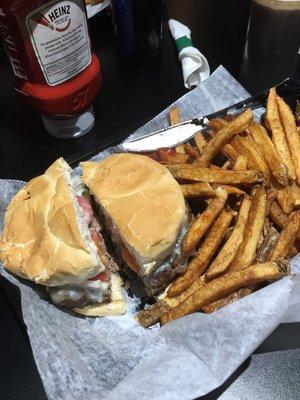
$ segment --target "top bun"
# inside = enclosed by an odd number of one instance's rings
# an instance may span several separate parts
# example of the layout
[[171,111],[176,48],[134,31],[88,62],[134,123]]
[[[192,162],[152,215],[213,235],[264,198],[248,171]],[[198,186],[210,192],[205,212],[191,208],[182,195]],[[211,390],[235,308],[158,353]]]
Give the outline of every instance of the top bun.
[[44,285],[53,286],[81,282],[95,275],[104,269],[97,255],[97,250],[89,235],[87,227],[84,223],[84,218],[78,205],[74,194],[68,183],[70,179],[70,167],[61,157],[51,165],[44,174],[31,180],[14,196],[7,209],[4,221],[4,228],[0,241],[0,257],[5,267],[17,275]]
[[[92,162],[82,162],[83,180],[97,200],[114,229],[130,252],[136,259],[141,268],[140,275],[146,274],[155,267],[157,263],[169,255],[172,250],[185,217],[186,211],[185,201],[179,185],[174,179],[167,168],[147,156],[124,153],[113,155],[98,163]],[[143,265],[151,263],[155,265]]]

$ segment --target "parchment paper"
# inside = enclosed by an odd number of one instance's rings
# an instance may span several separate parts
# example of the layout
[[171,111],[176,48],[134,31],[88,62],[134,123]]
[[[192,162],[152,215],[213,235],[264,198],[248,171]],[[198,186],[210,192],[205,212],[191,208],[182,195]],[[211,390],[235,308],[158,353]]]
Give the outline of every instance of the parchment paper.
[[[94,400],[98,399],[163,400],[192,399],[205,394],[222,384],[233,372],[264,340],[281,322],[300,321],[300,256],[292,261],[294,275],[280,280],[210,315],[198,313],[184,317],[161,328],[145,329],[137,325],[133,316],[136,302],[130,301],[130,309],[126,316],[103,318],[83,318],[61,310],[49,302],[44,290],[28,282],[17,279],[1,268],[2,275],[19,287],[21,293],[22,309],[36,363],[42,379],[49,400]],[[190,118],[213,112],[248,97],[247,93],[223,67],[219,67],[206,82],[176,101],[180,107],[182,119]],[[3,179],[0,183],[0,223],[2,223],[6,206],[11,198],[22,186],[24,182]],[[136,136],[167,125],[167,116],[165,111],[135,133]],[[93,158],[101,159],[113,152],[113,148]]]

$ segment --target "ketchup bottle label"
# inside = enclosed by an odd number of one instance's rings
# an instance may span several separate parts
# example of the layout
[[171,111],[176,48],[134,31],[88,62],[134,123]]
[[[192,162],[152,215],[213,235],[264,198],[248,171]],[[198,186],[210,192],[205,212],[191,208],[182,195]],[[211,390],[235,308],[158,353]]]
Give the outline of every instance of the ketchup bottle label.
[[55,0],[46,4],[27,15],[26,23],[30,36],[32,45],[47,83],[52,86],[59,84],[75,76],[86,68],[91,62],[91,52],[86,18],[84,12],[82,0],[59,1]]

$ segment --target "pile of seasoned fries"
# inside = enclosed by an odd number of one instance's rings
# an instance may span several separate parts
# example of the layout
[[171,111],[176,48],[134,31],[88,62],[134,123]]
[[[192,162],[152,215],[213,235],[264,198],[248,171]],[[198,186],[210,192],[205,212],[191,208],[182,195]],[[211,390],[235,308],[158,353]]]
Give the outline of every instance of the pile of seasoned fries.
[[[144,326],[149,326],[159,321],[163,324],[188,314],[198,311],[210,313],[259,289],[262,285],[291,273],[287,260],[299,252],[300,244],[300,198],[300,106],[297,102],[295,117],[289,107],[276,93],[273,87],[269,93],[265,116],[263,124],[254,123],[250,108],[236,117],[228,116],[223,119],[210,120],[208,129],[195,135],[194,143],[186,143],[173,149],[160,149],[150,156],[167,166],[172,175],[180,184],[184,196],[193,210],[197,204],[201,210],[194,218],[183,240],[182,251],[189,261],[185,273],[176,279],[158,299],[156,303],[145,310],[138,312],[137,319]],[[180,123],[179,109],[175,107],[169,112],[170,124]]]

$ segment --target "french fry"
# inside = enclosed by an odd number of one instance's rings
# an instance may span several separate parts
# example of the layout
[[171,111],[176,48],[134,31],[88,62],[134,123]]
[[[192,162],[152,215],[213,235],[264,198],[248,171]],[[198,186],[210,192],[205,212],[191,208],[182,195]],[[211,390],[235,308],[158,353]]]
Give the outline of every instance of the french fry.
[[267,191],[267,193],[268,201],[271,202],[275,201],[276,197],[276,189],[272,188],[268,188]]
[[266,120],[267,124],[272,134],[272,140],[282,161],[285,163],[288,169],[288,173],[291,179],[295,180],[296,176],[295,173],[295,169],[292,160],[289,148],[286,140],[285,133],[281,124],[276,99],[276,93],[275,88],[271,88],[269,92],[268,101],[267,100]]
[[171,164],[183,164],[189,161],[190,157],[188,154],[176,152],[175,149],[163,148],[157,150],[157,153],[161,162]]
[[172,126],[180,123],[180,111],[178,106],[173,106],[169,111],[169,124]]
[[176,297],[168,297],[166,292],[165,292],[159,296],[157,303],[151,305],[148,309],[138,312],[136,318],[140,324],[144,327],[148,327],[158,322],[163,313],[168,309],[177,307],[181,303],[192,294],[196,291],[200,290],[205,283],[204,276],[201,276],[194,281],[193,281],[189,287],[182,293]]
[[[238,154],[233,147],[229,144],[225,144],[225,145],[221,151],[225,156],[234,161],[237,158]],[[207,143],[202,134],[201,136],[200,147],[197,143],[196,140],[197,134],[195,137],[195,141],[200,152],[201,155],[203,151],[203,150]],[[218,121],[215,125],[214,128],[216,131],[223,128],[223,127],[227,125],[227,122],[222,119],[218,119]],[[202,161],[199,158],[193,162],[194,165],[200,165],[205,166],[206,163]],[[215,135],[211,135],[212,138]]]
[[206,272],[205,276],[207,280],[210,280],[225,272],[234,258],[243,239],[243,234],[246,223],[251,205],[251,198],[247,196],[243,200],[235,225],[231,234],[211,264]]
[[263,231],[261,231],[259,237],[259,239],[258,239],[256,248],[259,248],[262,243],[264,238]]
[[207,142],[204,137],[201,131],[194,136],[194,140],[196,145],[198,149],[200,154],[202,154],[204,148],[207,144]]
[[264,178],[267,184],[270,179],[270,174],[268,166],[262,158],[260,154],[256,149],[252,142],[251,143],[250,137],[244,137],[236,136],[230,143],[236,151],[240,154],[244,155],[247,159],[247,166],[251,169],[259,171],[264,175]]
[[135,317],[139,324],[145,328],[150,326],[158,322],[159,322],[161,315],[169,308],[167,304],[164,302],[159,300],[158,302],[152,305],[148,308],[144,310],[139,311],[136,315]]
[[207,207],[202,214],[201,214],[193,221],[186,234],[183,240],[182,247],[183,254],[186,256],[190,255],[203,236],[218,216],[224,207],[228,196],[227,192],[221,188],[216,189],[216,195],[211,202]]
[[245,171],[241,171],[221,170],[223,169],[215,170],[209,168],[197,167],[193,165],[184,164],[180,165],[166,165],[175,179],[204,182],[213,183],[227,184],[232,185],[244,183],[245,184],[251,184],[263,181],[263,176],[257,171],[249,170]]
[[184,144],[181,144],[175,147],[176,154],[177,153],[182,154],[186,154],[185,149],[185,148]]
[[193,161],[192,164],[193,166],[200,167],[206,167],[206,165],[201,159],[201,157],[199,157]]
[[267,235],[272,225],[273,224],[269,221],[268,217],[266,217],[264,222],[262,234],[263,234],[263,238]]
[[[267,261],[278,239],[279,235],[278,231],[274,227],[269,227],[267,235],[263,238],[262,242],[259,246],[253,263],[262,263]],[[223,307],[228,304],[239,299],[239,298],[243,297],[252,293],[255,287],[248,288],[242,289],[233,293],[227,297],[223,298],[208,305],[203,307],[202,310],[207,313],[210,313],[218,309]],[[266,218],[264,226],[267,220]]]
[[215,155],[221,151],[224,147],[226,143],[230,142],[233,137],[247,128],[250,123],[252,119],[252,112],[249,108],[235,119],[228,123],[225,127],[218,131],[214,137],[209,141],[207,145],[203,150],[203,152],[200,158],[201,161],[208,165]]
[[232,114],[228,113],[230,114],[226,114],[222,119],[227,122],[229,122],[235,119],[236,117]]
[[235,186],[221,184],[211,184],[211,186],[214,190],[218,187],[222,187],[223,189],[227,191],[228,194],[238,195],[238,196],[242,195],[246,195],[246,192]]
[[[277,227],[282,228],[286,225],[288,218],[288,217],[282,210],[280,206],[277,202],[278,201],[274,201],[269,204],[269,211],[268,215],[273,222]],[[298,232],[297,239],[300,240],[300,232]]]
[[271,172],[276,179],[281,185],[286,186],[288,185],[288,171],[286,166],[281,160],[271,140],[268,135],[266,130],[259,124],[254,123],[249,126],[249,131],[251,135],[263,156]]
[[216,195],[215,191],[208,182],[199,182],[198,183],[186,184],[181,184],[180,187],[185,198],[191,198],[203,196],[210,196],[212,197]]
[[281,187],[276,189],[275,192],[275,196],[282,209],[284,213],[289,214],[292,212],[295,203],[293,195],[290,186],[285,186],[287,187]]
[[196,291],[176,307],[164,312],[161,318],[161,322],[163,325],[171,321],[197,311],[206,305],[219,299],[227,296],[238,289],[255,285],[261,282],[277,279],[290,273],[289,265],[287,261],[275,262],[270,262],[253,265],[241,270],[228,273],[207,283],[200,288],[202,289]]
[[233,167],[233,170],[238,171],[242,171],[247,169],[247,157],[241,154],[239,154],[235,160]]
[[289,259],[293,257],[299,253],[299,248],[296,247],[298,246],[293,245],[289,250],[289,251],[286,258]]
[[297,130],[295,118],[290,108],[283,100],[283,99],[278,96],[276,98],[281,124],[284,130],[286,139],[295,171],[297,181],[300,186],[300,139]]
[[168,307],[172,308],[176,307],[196,291],[201,290],[202,286],[205,284],[205,280],[203,275],[202,275],[197,278],[197,279],[193,281],[187,289],[177,296],[176,297],[172,297],[168,296],[168,292],[167,291],[160,296],[159,299],[163,301],[167,304]]
[[219,215],[211,227],[204,241],[200,247],[196,255],[189,263],[186,272],[182,275],[177,278],[168,290],[168,296],[171,297],[177,296],[189,287],[191,283],[197,278],[204,273],[206,268],[224,237],[232,219],[232,214],[224,209]]
[[214,118],[209,121],[209,127],[217,132],[218,131],[225,127],[225,126],[229,123],[224,120],[220,118]]
[[212,164],[210,166],[211,171],[212,170],[222,171],[222,167]]
[[294,199],[294,208],[299,208],[300,206],[300,188],[297,184],[293,184],[291,187],[291,191]]
[[291,248],[294,244],[297,238],[299,232],[300,226],[300,211],[296,211],[289,215],[287,222],[282,230],[280,234],[277,242],[270,256],[270,260],[282,260],[286,258]]
[[183,145],[184,147],[185,153],[191,156],[192,158],[197,159],[200,155],[200,154],[199,150],[195,147],[192,146],[188,143],[187,143]]
[[[179,124],[180,122],[180,111],[178,106],[173,106],[169,111],[169,122],[171,126],[174,125]],[[185,154],[185,149],[184,145],[179,145],[175,147],[175,151],[176,153]]]
[[231,166],[231,161],[230,160],[226,160],[224,164],[223,164],[221,168],[226,170],[230,168]]
[[234,186],[226,185],[220,185],[223,189],[227,191],[228,194],[239,195],[244,195],[247,193],[242,190]]
[[251,264],[255,256],[255,253],[257,248],[267,212],[267,198],[265,190],[260,186],[258,186],[253,189],[252,194],[252,200],[251,205],[246,223],[243,234],[243,239],[233,260],[229,267],[229,271],[235,271],[246,267]]
[[238,154],[234,148],[229,144],[227,144],[223,147],[222,152],[226,157],[227,157],[233,161],[235,161],[238,156]]
[[284,213],[279,205],[276,200],[271,201],[273,202],[269,202],[269,208],[268,215],[273,222],[277,227],[283,228],[286,223],[288,218],[286,214]]
[[278,231],[273,227],[271,227],[268,233],[263,240],[263,241],[259,247],[255,256],[254,262],[256,263],[260,263],[264,262],[268,260],[278,239],[279,235]]
[[243,143],[248,149],[248,153],[250,148],[251,149],[251,153],[253,157],[253,164],[254,166],[256,162],[257,164],[257,169],[259,165],[259,170],[264,174],[266,183],[269,183],[271,175],[269,168],[260,150],[257,146],[254,140],[250,134],[246,136],[241,138],[244,143]]
[[202,307],[202,311],[206,313],[212,313],[222,308],[227,305],[232,303],[252,293],[252,289],[248,288],[242,288],[226,297],[222,299],[218,300],[215,301]]

